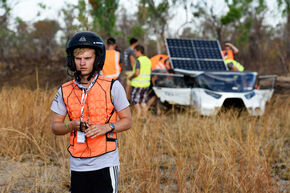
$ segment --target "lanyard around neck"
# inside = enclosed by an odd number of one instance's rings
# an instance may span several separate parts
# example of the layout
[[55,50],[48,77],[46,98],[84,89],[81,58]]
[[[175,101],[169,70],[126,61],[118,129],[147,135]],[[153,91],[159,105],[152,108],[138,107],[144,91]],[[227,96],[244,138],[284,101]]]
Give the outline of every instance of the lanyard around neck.
[[75,82],[77,85],[82,91],[81,106],[81,116],[80,118],[82,122],[83,116],[85,103],[87,98],[88,93],[95,83],[98,77],[98,75],[96,75],[93,80],[90,84],[88,88],[84,87],[84,86],[77,82]]

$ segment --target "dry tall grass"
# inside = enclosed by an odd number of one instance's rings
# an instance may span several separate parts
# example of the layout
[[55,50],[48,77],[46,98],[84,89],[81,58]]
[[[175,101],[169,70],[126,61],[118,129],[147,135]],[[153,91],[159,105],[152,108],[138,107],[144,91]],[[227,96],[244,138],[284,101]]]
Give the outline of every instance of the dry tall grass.
[[[240,116],[234,111],[225,112],[215,117],[201,117],[195,111],[188,109],[176,112],[168,112],[160,116],[150,114],[144,119],[138,120],[134,119],[133,128],[118,135],[121,162],[120,185],[120,193],[164,193],[235,192],[289,192],[289,160],[290,96],[274,98],[267,107],[267,111],[263,117],[251,117],[244,113]],[[66,149],[68,144],[68,136],[54,136],[50,129],[50,105],[57,90],[37,90],[33,91],[20,88],[3,88],[0,94],[0,118],[1,122],[0,131],[0,192],[68,192],[70,180],[68,154]]]

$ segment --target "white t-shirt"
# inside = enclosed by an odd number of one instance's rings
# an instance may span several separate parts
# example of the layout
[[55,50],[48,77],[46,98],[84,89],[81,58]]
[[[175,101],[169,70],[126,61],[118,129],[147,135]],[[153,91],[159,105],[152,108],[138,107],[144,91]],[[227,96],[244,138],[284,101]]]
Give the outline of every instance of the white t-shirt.
[[[108,167],[115,166],[120,166],[118,148],[114,151],[97,157],[91,158],[75,158],[71,156],[70,157],[70,169],[73,171],[92,171],[97,170]],[[117,112],[118,112],[126,108],[130,105],[126,97],[126,94],[124,89],[120,82],[116,80],[113,84],[111,92],[112,96],[112,101]],[[66,116],[67,114],[67,110],[62,95],[61,87],[60,87],[52,103],[51,108],[52,111],[60,115]]]

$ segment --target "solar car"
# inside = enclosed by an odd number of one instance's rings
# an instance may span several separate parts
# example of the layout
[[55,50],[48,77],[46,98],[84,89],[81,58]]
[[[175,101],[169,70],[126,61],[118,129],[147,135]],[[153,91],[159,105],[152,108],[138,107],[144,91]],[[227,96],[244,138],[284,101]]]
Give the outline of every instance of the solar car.
[[167,48],[174,73],[151,73],[155,76],[159,76],[157,80],[154,84],[153,89],[161,102],[166,102],[173,104],[191,106],[197,109],[200,114],[205,116],[216,115],[224,105],[238,105],[245,107],[250,115],[259,116],[264,113],[266,104],[271,98],[273,94],[276,77],[275,75],[263,76],[258,76],[258,72],[245,72],[229,71],[223,60],[219,43],[217,40],[204,40],[182,39],[166,39]]

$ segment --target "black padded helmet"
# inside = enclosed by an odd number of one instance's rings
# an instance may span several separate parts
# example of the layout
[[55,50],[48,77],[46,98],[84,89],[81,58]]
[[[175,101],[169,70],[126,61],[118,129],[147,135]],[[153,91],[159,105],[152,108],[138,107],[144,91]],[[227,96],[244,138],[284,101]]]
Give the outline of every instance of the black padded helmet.
[[95,72],[98,72],[102,70],[104,63],[105,59],[106,51],[105,45],[102,39],[97,34],[92,32],[85,31],[83,32],[79,32],[74,35],[69,41],[67,45],[66,51],[67,53],[67,65],[70,70],[74,72],[77,77],[77,73],[78,74],[74,60],[74,55],[73,53],[75,48],[91,48],[95,50],[96,58],[95,58],[93,70],[90,77],[91,78]]

